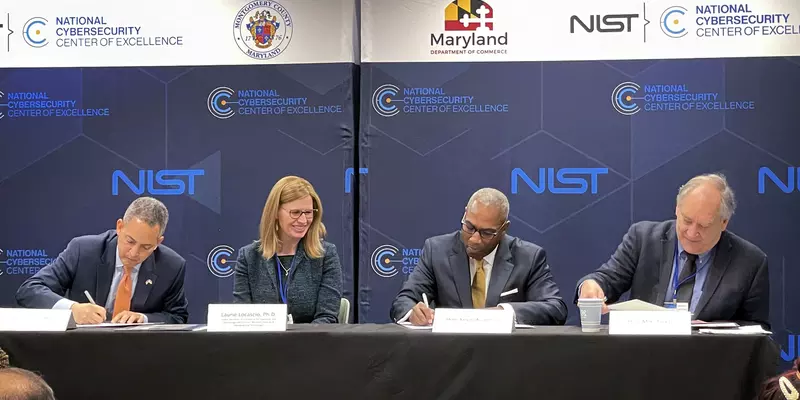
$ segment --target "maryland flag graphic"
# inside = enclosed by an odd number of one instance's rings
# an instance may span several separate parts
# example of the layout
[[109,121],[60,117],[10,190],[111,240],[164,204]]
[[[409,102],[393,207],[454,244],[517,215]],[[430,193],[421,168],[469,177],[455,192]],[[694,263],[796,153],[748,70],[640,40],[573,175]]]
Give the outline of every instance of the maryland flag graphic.
[[493,11],[490,5],[482,0],[453,0],[452,3],[448,4],[445,10],[445,31],[484,31],[493,30]]

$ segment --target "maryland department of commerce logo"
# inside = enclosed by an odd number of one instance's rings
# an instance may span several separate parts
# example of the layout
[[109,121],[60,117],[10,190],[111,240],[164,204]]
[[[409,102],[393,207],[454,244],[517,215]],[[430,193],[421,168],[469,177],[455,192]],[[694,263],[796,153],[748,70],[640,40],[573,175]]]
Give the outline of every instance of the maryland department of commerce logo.
[[624,115],[633,115],[639,112],[640,108],[636,101],[635,95],[640,91],[641,87],[637,84],[633,82],[623,82],[615,88],[612,94],[612,103],[616,111]]
[[22,34],[25,41],[30,47],[39,48],[46,46],[49,42],[46,33],[46,29],[48,22],[45,18],[39,17],[33,17],[26,22],[23,26]]
[[386,117],[390,117],[400,113],[400,108],[396,105],[403,102],[394,102],[395,97],[400,93],[400,89],[396,86],[392,84],[384,84],[374,91],[372,98],[372,105],[375,111],[380,115]]
[[207,102],[208,109],[211,114],[217,118],[222,119],[226,119],[232,117],[235,113],[233,109],[230,105],[232,96],[234,95],[234,91],[230,88],[226,87],[218,87],[211,92],[208,97]]
[[209,252],[207,259],[207,266],[210,272],[214,275],[221,278],[226,278],[232,276],[235,270],[236,260],[233,256],[234,250],[232,247],[225,245],[218,245]]
[[446,6],[445,11],[445,31],[476,31],[481,32],[490,31],[494,29],[493,18],[493,9],[489,4],[481,0],[456,0]]
[[684,36],[689,32],[686,28],[687,12],[689,11],[685,8],[680,6],[673,6],[668,8],[662,13],[659,24],[663,33],[669,37],[674,38],[679,38]]
[[250,2],[240,9],[235,18],[233,29],[236,42],[241,51],[254,59],[267,60],[278,56],[289,46],[293,33],[293,21],[285,7],[275,1],[258,0]]

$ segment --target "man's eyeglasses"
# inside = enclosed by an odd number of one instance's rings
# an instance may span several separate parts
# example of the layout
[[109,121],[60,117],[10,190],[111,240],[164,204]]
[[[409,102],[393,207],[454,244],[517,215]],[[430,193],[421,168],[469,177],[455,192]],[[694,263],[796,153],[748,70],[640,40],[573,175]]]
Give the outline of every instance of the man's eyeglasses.
[[299,219],[301,215],[305,216],[307,220],[312,220],[314,217],[316,212],[318,212],[318,209],[304,210],[294,209],[290,210],[284,209],[285,210],[289,213],[290,217],[294,219]]
[[[475,232],[478,232],[480,236],[483,240],[489,240],[493,238],[498,235],[498,230],[492,229],[486,229],[478,230],[468,221],[462,219],[462,231],[470,235],[474,235]],[[506,225],[504,224],[498,229],[501,229]]]

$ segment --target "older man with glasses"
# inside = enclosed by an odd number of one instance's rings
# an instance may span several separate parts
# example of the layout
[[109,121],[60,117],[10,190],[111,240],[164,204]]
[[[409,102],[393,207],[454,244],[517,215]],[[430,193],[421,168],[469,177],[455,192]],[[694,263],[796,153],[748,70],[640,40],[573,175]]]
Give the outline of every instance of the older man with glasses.
[[509,224],[509,205],[507,197],[497,189],[483,188],[474,193],[468,201],[459,231],[426,239],[420,260],[393,302],[390,313],[392,320],[399,323],[408,322],[415,325],[432,325],[435,315],[434,307],[459,308],[512,308],[518,323],[537,325],[563,325],[567,318],[567,308],[550,271],[544,249],[534,244],[506,234]]

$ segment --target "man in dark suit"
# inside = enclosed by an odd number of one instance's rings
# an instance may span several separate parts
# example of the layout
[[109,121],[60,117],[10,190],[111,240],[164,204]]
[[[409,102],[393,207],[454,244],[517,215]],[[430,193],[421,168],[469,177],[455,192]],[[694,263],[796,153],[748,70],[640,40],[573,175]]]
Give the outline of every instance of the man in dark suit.
[[58,258],[25,281],[16,293],[17,302],[21,307],[35,308],[70,309],[77,324],[97,324],[110,319],[114,323],[128,323],[159,322],[179,324],[186,323],[188,318],[187,303],[184,292],[185,260],[175,252],[162,244],[163,236],[168,220],[168,212],[164,204],[153,198],[143,197],[134,201],[127,209],[122,219],[117,220],[116,229],[97,235],[82,236],[72,239]]
[[688,309],[696,320],[709,321],[734,321],[760,324],[769,330],[769,277],[767,256],[758,247],[726,230],[727,225],[735,210],[736,203],[733,192],[722,174],[708,174],[694,177],[679,189],[676,205],[676,220],[661,222],[640,222],[632,225],[612,257],[597,270],[579,281],[575,298],[607,298],[607,303],[613,303],[629,289],[632,298],[667,307]]
[[485,188],[476,192],[470,199],[465,210],[460,231],[426,239],[420,260],[392,304],[390,315],[395,322],[410,322],[415,325],[427,325],[433,323],[435,311],[423,302],[423,292],[436,307],[454,308],[497,308],[512,309],[518,323],[544,325],[560,325],[566,323],[567,309],[551,274],[544,249],[532,243],[507,235],[509,206],[506,196],[496,189]]

